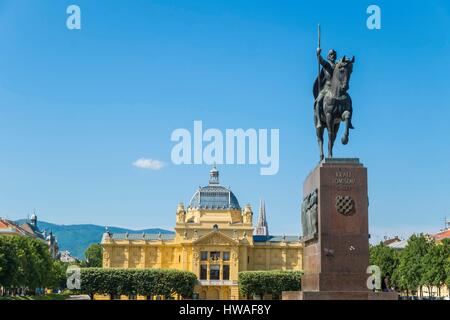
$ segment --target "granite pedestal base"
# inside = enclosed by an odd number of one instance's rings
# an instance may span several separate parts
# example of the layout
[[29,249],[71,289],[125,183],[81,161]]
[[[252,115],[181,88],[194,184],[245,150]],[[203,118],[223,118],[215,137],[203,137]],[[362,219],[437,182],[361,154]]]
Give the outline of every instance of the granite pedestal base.
[[301,281],[302,292],[295,294],[284,294],[282,298],[295,297],[306,300],[315,299],[379,299],[391,299],[395,295],[390,293],[375,293],[368,289],[366,282],[369,276],[366,272],[369,262],[368,203],[367,169],[356,159],[349,159],[333,158],[322,161],[306,178],[303,187],[302,222],[304,234],[303,241],[303,266],[304,274]]
[[282,293],[282,300],[399,300],[399,294],[395,292],[379,292],[357,291],[353,292],[331,291],[314,292],[310,291],[309,292],[297,291],[287,291]]

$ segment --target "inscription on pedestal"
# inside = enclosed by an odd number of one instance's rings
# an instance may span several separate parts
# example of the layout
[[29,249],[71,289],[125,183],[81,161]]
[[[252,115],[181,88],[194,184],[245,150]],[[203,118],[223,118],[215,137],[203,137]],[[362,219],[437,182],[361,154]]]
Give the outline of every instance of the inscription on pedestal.
[[337,187],[336,189],[340,191],[347,191],[351,189],[355,183],[355,179],[351,171],[349,170],[342,169],[338,169],[336,172],[334,181]]

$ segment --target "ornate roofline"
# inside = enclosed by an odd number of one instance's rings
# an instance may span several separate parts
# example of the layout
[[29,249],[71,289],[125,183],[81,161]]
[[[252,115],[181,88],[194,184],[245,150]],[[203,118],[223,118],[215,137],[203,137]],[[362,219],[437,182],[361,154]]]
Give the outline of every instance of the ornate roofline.
[[[189,204],[187,208],[192,209],[231,210],[241,210],[239,202],[234,194],[231,189],[220,185],[219,180],[219,172],[214,164],[213,168],[210,172],[210,178],[208,186],[201,187],[197,190],[191,198]],[[214,201],[213,199],[217,197],[221,197],[221,199]],[[203,201],[207,204],[202,204]],[[227,200],[224,198],[227,197]]]
[[215,235],[220,237],[221,238],[225,239],[228,243],[224,243],[227,244],[239,245],[239,241],[234,239],[223,233],[218,230],[212,230],[212,231],[200,237],[192,242],[194,244],[199,244],[203,242],[209,238],[214,237]]

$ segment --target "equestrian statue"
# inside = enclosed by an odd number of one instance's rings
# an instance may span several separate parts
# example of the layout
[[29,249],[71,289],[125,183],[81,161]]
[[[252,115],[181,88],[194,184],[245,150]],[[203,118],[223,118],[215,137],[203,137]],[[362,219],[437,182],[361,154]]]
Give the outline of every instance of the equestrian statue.
[[341,122],[345,122],[345,130],[341,140],[342,144],[346,145],[349,140],[349,130],[354,128],[352,124],[352,117],[353,113],[351,96],[348,93],[350,79],[352,72],[355,56],[350,60],[343,56],[340,60],[336,61],[337,53],[333,50],[329,50],[326,61],[321,55],[320,40],[320,26],[319,29],[319,45],[316,52],[318,61],[318,76],[313,86],[314,104],[314,124],[320,149],[320,160],[324,160],[323,147],[323,134],[326,127],[328,134],[328,157],[333,158],[333,147]]

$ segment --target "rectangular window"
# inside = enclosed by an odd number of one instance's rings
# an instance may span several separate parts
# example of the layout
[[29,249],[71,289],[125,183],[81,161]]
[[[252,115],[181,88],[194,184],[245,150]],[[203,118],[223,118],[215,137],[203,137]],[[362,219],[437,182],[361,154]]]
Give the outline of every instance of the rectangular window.
[[230,259],[230,252],[228,251],[224,252],[223,253],[223,260],[225,261],[229,261]]
[[230,270],[230,266],[228,265],[223,265],[223,280],[229,280]]
[[208,252],[206,251],[201,251],[201,261],[206,261],[208,258]]
[[220,266],[218,265],[211,265],[210,268],[210,280],[220,280]]
[[207,265],[200,265],[200,280],[207,280]]
[[216,261],[220,259],[220,252],[216,251],[212,251],[211,253],[210,251],[210,256],[211,260]]

